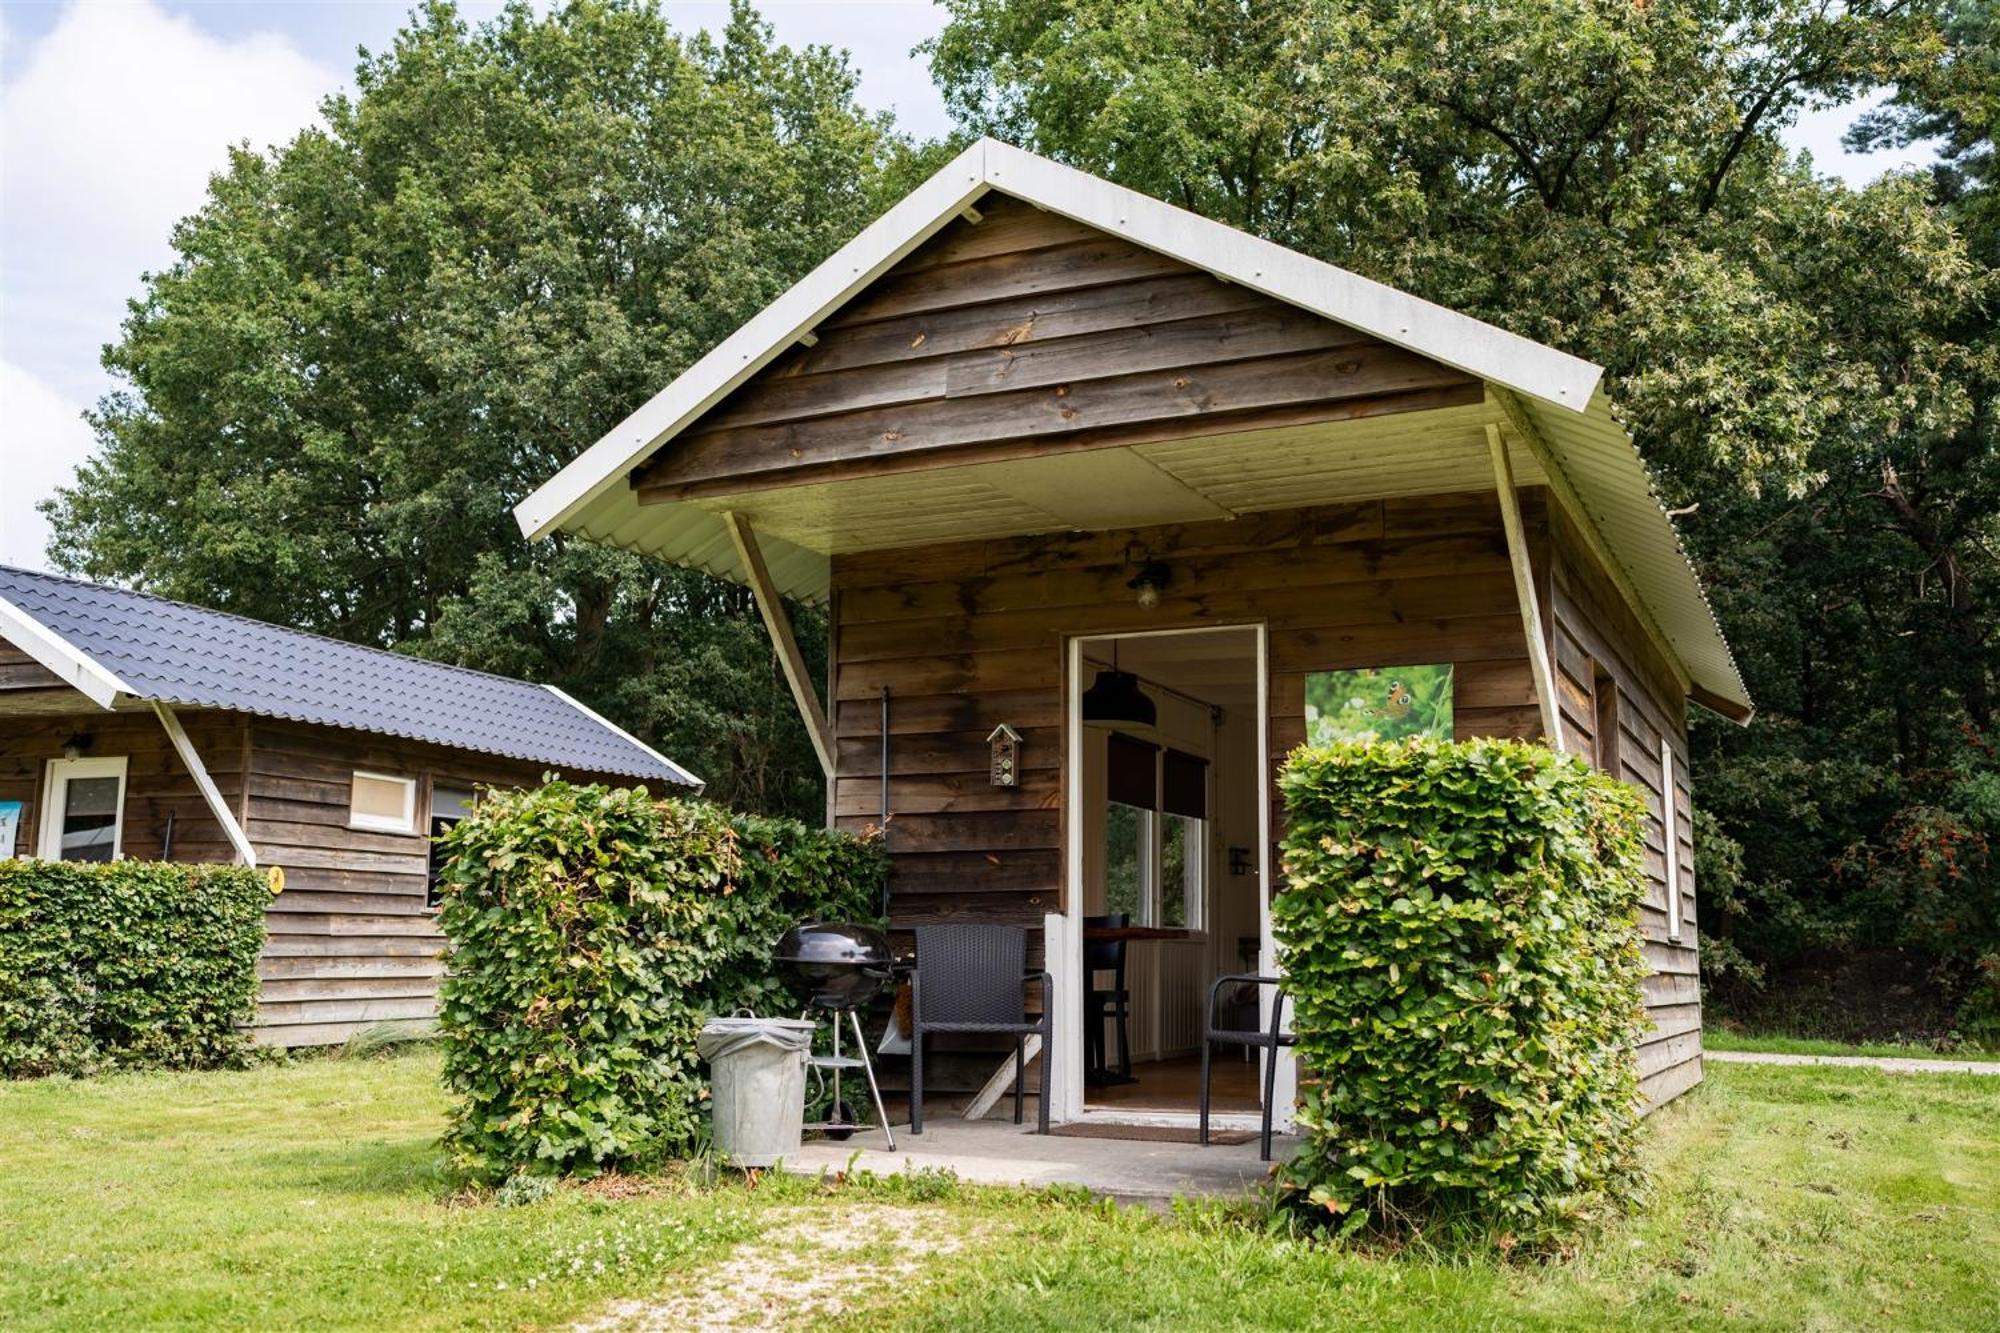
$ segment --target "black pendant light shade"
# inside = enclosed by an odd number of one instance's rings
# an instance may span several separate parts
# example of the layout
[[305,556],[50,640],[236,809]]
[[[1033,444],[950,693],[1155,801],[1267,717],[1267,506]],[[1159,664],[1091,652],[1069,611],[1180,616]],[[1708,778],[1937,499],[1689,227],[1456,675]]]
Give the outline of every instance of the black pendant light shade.
[[1126,723],[1150,727],[1157,725],[1157,707],[1154,701],[1141,690],[1137,675],[1117,669],[1115,642],[1112,667],[1100,671],[1080,700],[1082,720],[1087,723]]

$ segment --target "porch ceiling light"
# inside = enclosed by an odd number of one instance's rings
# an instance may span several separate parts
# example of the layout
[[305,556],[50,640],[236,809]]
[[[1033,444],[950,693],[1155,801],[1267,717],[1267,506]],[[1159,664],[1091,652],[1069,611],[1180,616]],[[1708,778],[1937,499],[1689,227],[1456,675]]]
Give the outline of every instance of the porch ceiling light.
[[1086,723],[1112,724],[1121,723],[1151,727],[1157,725],[1157,705],[1141,688],[1136,674],[1118,670],[1116,666],[1116,647],[1114,643],[1114,662],[1112,667],[1100,671],[1080,700],[1082,720]]
[[1170,582],[1170,572],[1163,562],[1149,560],[1144,563],[1135,577],[1126,586],[1136,591],[1139,606],[1148,611],[1158,608],[1163,592]]

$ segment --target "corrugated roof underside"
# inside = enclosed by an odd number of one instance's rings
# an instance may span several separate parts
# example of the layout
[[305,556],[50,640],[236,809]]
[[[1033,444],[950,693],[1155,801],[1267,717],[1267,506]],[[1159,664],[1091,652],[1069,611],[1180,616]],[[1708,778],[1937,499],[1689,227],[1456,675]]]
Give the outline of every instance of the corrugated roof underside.
[[1749,693],[1716,620],[1701,581],[1655,491],[1648,472],[1629,433],[1613,414],[1608,398],[1600,391],[1582,415],[1530,401],[1525,405],[1557,464],[1569,479],[1591,518],[1695,683],[1746,710],[1753,706]]
[[342,642],[139,593],[27,571],[0,568],[0,595],[114,675],[140,697],[179,706],[220,708],[268,717],[393,736],[571,770],[687,783],[688,776],[542,686]]

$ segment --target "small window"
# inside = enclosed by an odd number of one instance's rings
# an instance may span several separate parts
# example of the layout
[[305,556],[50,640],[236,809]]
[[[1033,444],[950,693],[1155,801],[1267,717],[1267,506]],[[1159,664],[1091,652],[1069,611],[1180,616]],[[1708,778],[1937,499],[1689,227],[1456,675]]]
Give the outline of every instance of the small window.
[[350,811],[350,827],[400,833],[414,832],[416,781],[412,778],[357,771],[352,776]]
[[472,813],[476,799],[474,791],[468,789],[434,785],[432,789],[431,806],[428,834],[431,840],[428,865],[427,904],[435,908],[441,901],[439,887],[445,859],[441,839],[458,822]]
[[1597,768],[1614,777],[1622,778],[1620,747],[1621,726],[1618,687],[1615,679],[1601,663],[1593,663],[1594,726]]
[[122,822],[127,766],[126,756],[99,758],[53,760],[47,765],[46,805],[41,817],[38,853],[43,859],[104,862],[118,859],[122,850]]

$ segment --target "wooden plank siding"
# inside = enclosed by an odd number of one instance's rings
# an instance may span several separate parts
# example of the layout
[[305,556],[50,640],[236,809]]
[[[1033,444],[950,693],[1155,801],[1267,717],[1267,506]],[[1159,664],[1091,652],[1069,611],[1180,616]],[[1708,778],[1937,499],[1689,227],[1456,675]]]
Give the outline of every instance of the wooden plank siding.
[[[16,852],[24,856],[34,855],[43,811],[47,764],[64,756],[65,746],[77,741],[80,755],[90,758],[128,758],[121,841],[121,854],[130,859],[159,859],[166,850],[171,817],[171,859],[194,862],[233,861],[233,849],[155,715],[149,712],[105,712],[70,690],[73,712],[66,714],[0,712],[0,800],[23,802]],[[207,710],[183,710],[177,715],[226,803],[241,795],[244,724],[237,715]]]
[[[428,904],[428,815],[433,787],[521,786],[538,782],[543,766],[383,736],[259,719],[249,724],[246,830],[261,865],[283,867],[287,887],[271,905],[256,1034],[261,1044],[302,1045],[341,1042],[361,1028],[382,1022],[416,1028],[434,1016],[443,942]],[[416,829],[408,834],[349,828],[352,774],[358,770],[416,780]]]
[[[428,816],[432,787],[522,786],[538,782],[545,766],[392,738],[212,710],[186,709],[177,715],[221,796],[245,829],[261,866],[283,868],[287,887],[268,907],[254,1037],[262,1045],[335,1044],[377,1021],[408,1029],[424,1028],[434,1015],[444,942],[427,904]],[[0,799],[24,803],[16,852],[32,856],[43,812],[46,765],[76,741],[87,757],[127,757],[128,767],[121,845],[127,858],[203,863],[232,862],[234,850],[151,711],[102,711],[70,689],[66,713],[33,672],[20,669],[23,687],[0,693]],[[359,769],[417,779],[416,832],[386,833],[348,827],[352,773]],[[0,655],[0,681],[19,663]],[[604,775],[578,773],[578,780],[630,781]],[[13,704],[33,693],[34,708],[17,712]]]
[[979,223],[954,222],[820,327],[813,345],[793,348],[734,392],[632,476],[642,498],[660,500],[738,494],[815,479],[908,472],[950,463],[1031,457],[1239,429],[1342,419],[1481,401],[1482,387],[1466,374],[1075,222],[996,195]]
[[[1126,631],[1264,624],[1270,647],[1269,728],[1274,761],[1303,740],[1305,674],[1337,668],[1452,660],[1456,667],[1459,734],[1536,734],[1534,697],[1496,501],[1476,493],[1260,514],[1233,521],[956,544],[838,557],[833,560],[834,813],[841,827],[879,823],[882,772],[881,689],[890,689],[889,775],[893,921],[900,927],[940,920],[1010,921],[1033,925],[1065,903],[1061,793],[1065,741],[1062,681],[1064,646],[1071,637]],[[1019,787],[988,785],[986,734],[1004,720],[1022,733]],[[1173,579],[1158,608],[1143,610],[1127,587],[1135,548],[1169,565]],[[1538,534],[1545,511],[1539,491],[1528,491],[1523,506]]]
[[[1648,891],[1641,915],[1647,958],[1654,971],[1646,983],[1646,1005],[1654,1027],[1640,1049],[1640,1072],[1650,1108],[1678,1095],[1702,1080],[1702,1018],[1698,971],[1697,906],[1685,695],[1566,512],[1556,509],[1551,526],[1553,556],[1542,576],[1548,592],[1546,612],[1558,674],[1565,747],[1638,787],[1651,813],[1647,834]],[[1681,936],[1670,940],[1665,848],[1668,835],[1676,840]],[[1670,836],[1659,756],[1663,736],[1675,757]]]

